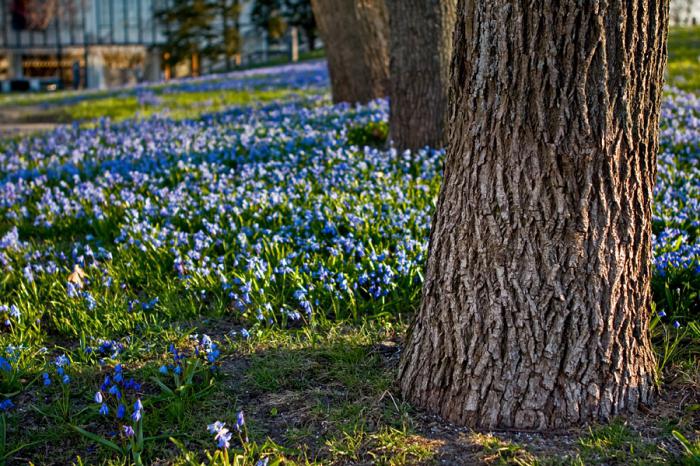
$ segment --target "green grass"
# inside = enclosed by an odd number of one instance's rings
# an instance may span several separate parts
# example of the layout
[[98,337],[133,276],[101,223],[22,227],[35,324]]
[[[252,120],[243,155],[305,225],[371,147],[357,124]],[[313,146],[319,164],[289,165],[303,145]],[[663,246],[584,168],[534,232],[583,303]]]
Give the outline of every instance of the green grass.
[[[405,330],[388,322],[368,322],[358,326],[335,324],[319,328],[297,330],[269,329],[258,331],[251,341],[229,340],[223,347],[225,354],[214,392],[188,397],[186,404],[173,397],[156,398],[146,412],[158,412],[158,416],[145,416],[144,430],[163,438],[148,445],[150,458],[165,457],[176,462],[202,453],[179,453],[168,437],[174,436],[186,451],[199,452],[211,447],[211,439],[202,425],[204,420],[220,419],[234,425],[236,412],[245,406],[251,443],[244,454],[251,458],[259,456],[261,447],[268,455],[290,458],[293,464],[338,462],[350,459],[376,462],[380,464],[409,464],[431,456],[432,452],[413,435],[407,406],[396,401],[390,394],[394,371],[379,354],[383,347],[377,345]],[[70,392],[73,408],[67,419],[57,409],[58,387],[39,389],[40,397],[35,411],[21,417],[9,417],[8,432],[18,445],[27,445],[21,455],[32,457],[37,464],[54,461],[69,465],[78,452],[86,464],[113,464],[111,452],[102,448],[87,452],[90,442],[69,428],[69,424],[84,425],[89,432],[104,433],[94,409],[89,409],[94,387],[98,385],[102,374],[86,371],[71,374],[75,386],[83,388]],[[157,367],[163,363],[163,355],[148,349],[139,339],[128,355],[121,356],[139,368],[128,373],[142,380],[150,380],[157,376]],[[213,335],[219,328],[231,326],[227,321],[212,320],[197,329]],[[182,341],[191,328],[185,325],[186,331],[171,330],[169,338]],[[146,392],[157,392],[157,387],[151,382],[144,387]],[[77,361],[81,357],[77,349],[68,354]]]
[[[210,437],[203,428],[203,422],[218,418],[232,426],[238,409],[245,409],[250,443],[236,450],[241,464],[252,464],[263,455],[290,465],[363,464],[401,465],[420,464],[573,465],[594,464],[691,464],[698,447],[697,440],[687,440],[693,424],[673,424],[649,437],[648,428],[638,428],[621,421],[572,433],[566,441],[556,439],[544,450],[508,433],[478,433],[467,431],[455,436],[452,428],[426,418],[399,399],[394,383],[398,358],[396,342],[405,331],[407,325],[391,320],[368,320],[352,325],[341,322],[294,330],[269,328],[256,331],[249,340],[231,339],[224,330],[237,327],[228,320],[211,319],[192,324],[184,322],[133,341],[130,350],[120,358],[135,369],[129,372],[143,381],[153,379],[164,360],[158,341],[184,341],[191,331],[207,333],[222,341],[222,365],[213,390],[180,402],[177,398],[153,396],[147,412],[145,429],[157,438],[147,443],[148,458],[160,458],[170,464],[200,464],[207,450],[213,453]],[[20,456],[32,458],[35,463],[72,464],[79,454],[84,464],[120,465],[110,450],[100,447],[69,428],[55,406],[61,391],[54,387],[29,391],[37,394],[37,409],[9,419],[8,430],[17,445],[26,445]],[[71,374],[80,389],[72,392],[73,407],[69,422],[96,433],[106,433],[89,401],[102,374],[87,371]],[[157,394],[157,386],[147,382],[145,392]],[[82,357],[78,348],[68,354],[77,361]]]
[[618,419],[609,425],[589,429],[589,434],[579,439],[579,445],[582,457],[586,464],[595,463],[604,461],[623,462],[630,464],[657,464],[664,461],[668,454],[663,447],[643,439],[641,435]]
[[197,118],[204,114],[218,112],[228,107],[249,105],[283,99],[291,95],[300,93],[287,90],[266,90],[264,91],[219,91],[185,92],[170,94],[156,94],[161,103],[154,105],[140,105],[136,96],[120,97],[109,97],[83,101],[72,105],[59,107],[55,110],[59,120],[64,121],[88,121],[100,118],[109,118],[116,121],[137,117],[146,118],[157,114],[161,114],[174,119]]
[[700,26],[692,27],[679,27],[671,28],[669,33],[668,50],[668,68],[667,83],[673,86],[686,90],[692,91],[700,89]]

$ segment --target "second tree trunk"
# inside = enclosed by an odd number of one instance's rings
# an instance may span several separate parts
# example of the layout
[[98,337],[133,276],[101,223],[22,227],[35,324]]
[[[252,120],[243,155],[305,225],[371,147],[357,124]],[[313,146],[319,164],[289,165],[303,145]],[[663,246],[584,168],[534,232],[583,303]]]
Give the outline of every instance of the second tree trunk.
[[312,5],[317,25],[325,46],[334,102],[364,103],[377,98],[386,97],[388,92],[389,74],[388,45],[388,18],[384,0],[312,0]]
[[448,114],[448,98],[450,65],[452,54],[452,44],[457,0],[387,0],[390,22],[390,135],[398,149],[418,149],[428,146],[440,149],[446,145]]

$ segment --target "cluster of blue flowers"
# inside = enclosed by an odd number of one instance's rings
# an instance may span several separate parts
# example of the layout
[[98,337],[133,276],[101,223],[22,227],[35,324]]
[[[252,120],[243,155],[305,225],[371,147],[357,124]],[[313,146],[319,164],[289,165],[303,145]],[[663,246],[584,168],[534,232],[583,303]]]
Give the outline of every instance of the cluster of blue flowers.
[[[387,102],[379,101],[364,107],[332,106],[314,97],[286,103],[274,103],[258,109],[234,109],[205,121],[166,121],[157,118],[138,123],[105,124],[93,129],[65,127],[43,136],[10,142],[0,154],[1,193],[0,212],[13,226],[0,253],[0,267],[7,271],[24,271],[21,282],[65,282],[67,300],[57,305],[59,313],[79,303],[98,318],[105,306],[104,295],[117,295],[133,312],[157,309],[160,296],[127,286],[112,274],[115,268],[126,268],[131,261],[146,269],[169,262],[182,290],[190,290],[203,300],[226,296],[232,308],[245,319],[266,324],[314,319],[316,309],[331,309],[335,315],[369,313],[383,306],[382,301],[405,294],[401,286],[418,287],[434,197],[438,190],[441,151],[424,150],[412,155],[347,144],[348,129],[387,119]],[[87,226],[91,230],[108,232],[87,235],[65,248],[51,242],[34,243],[16,233],[15,227],[25,225],[45,237]],[[66,282],[61,276],[78,265],[86,276]]]
[[20,319],[20,312],[18,308],[14,303],[10,305],[0,305],[0,318],[3,322],[5,327],[10,327],[13,321],[18,323]]
[[[226,423],[219,421],[215,421],[215,422],[207,426],[209,432],[214,435],[218,448],[225,449],[229,449],[232,438],[232,432],[226,427]],[[243,411],[239,411],[237,415],[236,422],[234,426],[235,431],[239,433],[242,442],[245,443],[248,441],[247,436],[245,433],[245,419]]]
[[87,346],[84,351],[88,354],[94,353],[108,358],[115,359],[123,352],[125,348],[124,344],[120,342],[115,340],[98,338],[96,340],[97,346],[95,347]]
[[662,121],[660,137],[661,150],[659,156],[657,183],[655,189],[655,205],[654,220],[656,234],[654,238],[655,266],[659,275],[664,278],[670,273],[685,271],[696,276],[700,275],[700,97],[696,94],[672,91],[671,97],[665,100],[662,109]]
[[166,375],[172,373],[176,375],[181,375],[184,369],[183,366],[196,360],[202,361],[211,368],[212,371],[216,369],[216,363],[220,356],[220,352],[217,343],[213,342],[209,336],[203,335],[200,340],[197,335],[191,335],[191,341],[194,346],[193,351],[184,350],[176,348],[174,344],[169,345],[169,352],[172,358],[172,363],[162,365],[159,369],[159,374]]
[[[5,378],[9,378],[7,374],[11,374],[13,372],[12,357],[8,358],[0,355],[0,389],[4,384]],[[9,397],[1,396],[4,394],[0,393],[0,414],[14,408],[14,404]]]
[[[143,405],[140,398],[141,384],[137,382],[132,378],[125,378],[122,364],[117,364],[111,374],[106,375],[101,385],[99,390],[95,393],[94,398],[95,403],[99,405],[99,413],[103,416],[107,416],[111,411],[115,417],[122,425],[122,430],[126,437],[134,436],[133,426],[141,420],[144,412]],[[133,406],[129,415],[127,406],[132,404],[129,400],[133,400]],[[133,425],[126,423],[130,418]]]
[[[71,378],[67,372],[67,368],[69,368],[71,364],[70,359],[64,354],[57,356],[52,365],[55,371],[56,375],[58,379],[63,385],[67,385],[71,382]],[[49,372],[43,372],[41,376],[42,380],[44,386],[51,386],[51,379]]]

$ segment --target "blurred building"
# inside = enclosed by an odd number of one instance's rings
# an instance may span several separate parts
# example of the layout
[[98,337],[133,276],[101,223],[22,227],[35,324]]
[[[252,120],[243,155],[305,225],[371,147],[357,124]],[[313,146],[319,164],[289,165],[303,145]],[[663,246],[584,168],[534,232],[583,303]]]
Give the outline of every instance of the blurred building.
[[672,25],[680,26],[697,25],[700,18],[700,1],[696,0],[671,0],[669,12],[670,14],[670,21]]
[[160,8],[159,0],[0,0],[0,79],[5,90],[19,90],[62,87],[106,88],[113,85],[133,83],[144,80],[156,80],[160,78],[161,70],[159,44],[163,39],[159,24],[154,18],[155,11]]
[[[190,74],[188,63],[173,69],[164,69],[161,45],[164,41],[163,27],[155,17],[157,12],[168,7],[170,0],[0,0],[0,91],[49,90],[60,88],[105,88]],[[236,57],[236,65],[264,61],[287,53],[298,43],[289,38],[271,44],[264,31],[257,30],[250,22],[250,2],[244,2],[243,11],[235,25],[239,30],[242,40],[241,56]],[[231,63],[204,63],[204,72],[224,71]]]

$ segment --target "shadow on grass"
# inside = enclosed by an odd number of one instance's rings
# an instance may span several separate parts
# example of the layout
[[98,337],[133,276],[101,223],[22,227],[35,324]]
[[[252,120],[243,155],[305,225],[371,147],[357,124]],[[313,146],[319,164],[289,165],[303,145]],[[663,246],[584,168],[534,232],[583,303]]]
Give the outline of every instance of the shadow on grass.
[[[205,460],[204,451],[217,448],[205,426],[218,420],[234,426],[238,410],[245,411],[249,440],[258,446],[254,458],[261,450],[272,459],[285,458],[283,464],[456,464],[580,465],[587,464],[695,464],[671,432],[678,431],[695,443],[700,422],[699,411],[692,411],[698,394],[690,388],[670,388],[652,411],[642,416],[619,418],[605,426],[593,426],[556,434],[477,432],[449,424],[438,418],[412,409],[399,395],[395,382],[404,325],[368,323],[360,325],[332,324],[321,329],[267,330],[256,332],[250,340],[230,339],[231,323],[213,320],[196,328],[223,343],[220,371],[213,388],[200,397],[182,402],[160,398],[162,394],[153,380],[167,354],[139,352],[126,366],[129,374],[144,383],[142,393],[146,406],[144,432],[155,439],[148,443],[145,455],[148,464],[183,464],[183,453],[168,438],[173,435],[198,462]],[[79,455],[85,464],[124,464],[123,460],[67,428],[65,424],[26,408],[13,418],[10,427],[11,439],[24,442],[40,439],[42,445],[34,445],[13,456],[9,464],[72,464]],[[98,415],[92,396],[108,368],[87,366],[83,372],[74,374],[76,411],[86,408],[73,422],[94,433],[109,437],[113,428]],[[59,393],[57,386],[48,391],[35,386],[21,404],[49,411]],[[241,449],[236,440],[232,446]]]
[[238,400],[250,419],[251,437],[261,441],[268,437],[283,448],[287,458],[324,464],[515,464],[524,465],[547,464],[658,464],[662,463],[693,464],[690,456],[684,456],[681,444],[671,435],[674,429],[696,436],[700,418],[693,410],[693,395],[675,387],[667,391],[650,414],[614,419],[610,424],[571,430],[562,434],[478,432],[448,424],[438,418],[414,410],[400,398],[394,382],[400,353],[400,334],[363,334],[350,330],[313,339],[253,348],[242,360],[238,359],[230,375],[238,374],[231,389],[238,393]]

